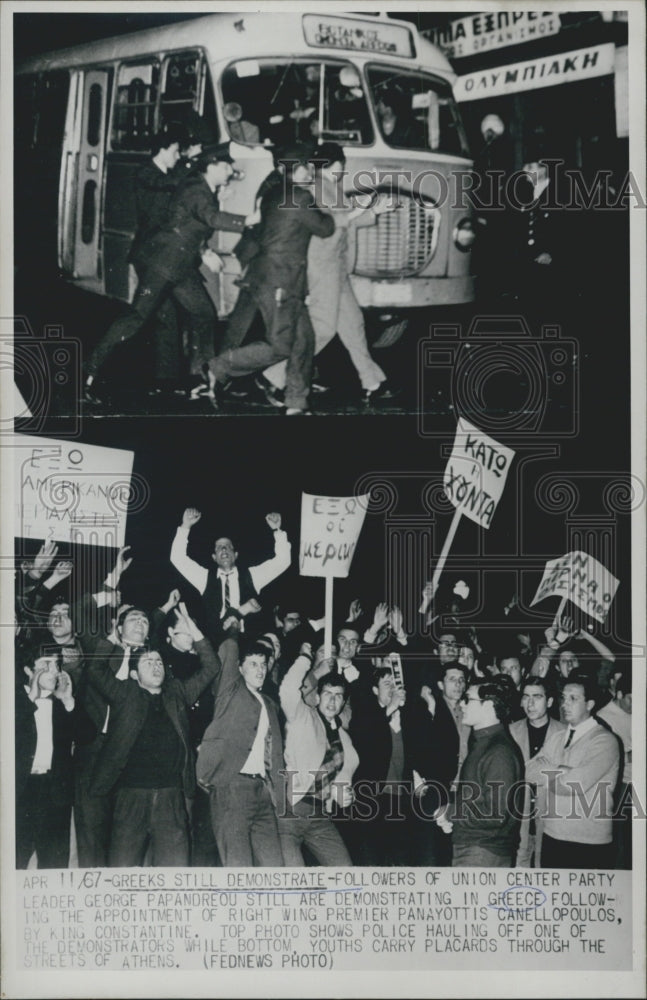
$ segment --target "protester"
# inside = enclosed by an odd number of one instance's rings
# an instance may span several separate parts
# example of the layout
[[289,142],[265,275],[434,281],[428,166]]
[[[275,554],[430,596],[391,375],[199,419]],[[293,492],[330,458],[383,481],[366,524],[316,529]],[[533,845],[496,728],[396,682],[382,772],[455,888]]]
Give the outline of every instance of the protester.
[[[146,563],[132,575],[130,549],[122,549],[99,587],[75,600],[74,559],[56,560],[56,545],[47,544],[18,567],[16,705],[17,858],[25,866],[34,850],[39,866],[68,865],[73,818],[79,865],[96,868],[109,864],[292,865],[565,866],[582,863],[624,867],[630,864],[631,760],[631,672],[613,666],[614,654],[599,640],[560,616],[541,644],[519,610],[507,630],[472,612],[468,628],[454,600],[433,608],[436,635],[406,631],[420,618],[417,608],[379,598],[355,570],[327,649],[320,604],[313,606],[291,560],[291,548],[278,513],[265,516],[269,544],[254,566],[241,562],[231,538],[216,539],[211,570],[192,557],[208,539],[195,529],[204,516],[196,508],[186,508],[165,565],[171,587],[157,607],[140,606],[141,587],[158,592],[165,581],[146,581]],[[564,727],[552,717],[558,696],[574,735],[568,747]],[[514,704],[520,704],[524,717],[514,721]],[[198,624],[185,611],[191,601]]]

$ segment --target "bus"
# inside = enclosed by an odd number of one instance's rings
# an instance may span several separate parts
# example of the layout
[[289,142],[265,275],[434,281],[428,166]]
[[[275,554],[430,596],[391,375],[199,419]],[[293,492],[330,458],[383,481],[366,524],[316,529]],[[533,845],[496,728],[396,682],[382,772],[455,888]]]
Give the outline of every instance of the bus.
[[[134,176],[150,154],[151,139],[165,123],[180,121],[212,142],[228,141],[241,176],[227,188],[226,211],[248,214],[260,183],[273,167],[272,150],[277,144],[303,139],[338,142],[346,151],[346,192],[390,190],[398,208],[354,232],[351,279],[357,299],[379,330],[380,347],[400,337],[410,310],[426,306],[463,304],[472,300],[474,281],[470,266],[474,230],[462,184],[472,165],[452,86],[454,75],[446,58],[409,23],[373,15],[243,12],[211,15],[40,55],[15,67],[15,255],[17,267],[48,266],[82,289],[130,302],[136,283],[127,259],[135,228]],[[240,269],[233,250],[237,237],[216,231],[211,244],[226,263],[221,275],[204,274],[220,318],[229,315],[236,301]]]

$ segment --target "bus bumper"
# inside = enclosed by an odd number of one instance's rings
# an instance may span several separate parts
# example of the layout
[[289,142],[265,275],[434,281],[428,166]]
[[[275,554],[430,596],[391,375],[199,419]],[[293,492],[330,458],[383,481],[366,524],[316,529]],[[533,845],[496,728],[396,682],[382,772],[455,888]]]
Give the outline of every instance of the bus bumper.
[[351,274],[350,280],[357,299],[362,308],[383,308],[390,309],[463,304],[473,301],[475,277],[471,275],[454,277],[418,277],[389,280],[377,280]]

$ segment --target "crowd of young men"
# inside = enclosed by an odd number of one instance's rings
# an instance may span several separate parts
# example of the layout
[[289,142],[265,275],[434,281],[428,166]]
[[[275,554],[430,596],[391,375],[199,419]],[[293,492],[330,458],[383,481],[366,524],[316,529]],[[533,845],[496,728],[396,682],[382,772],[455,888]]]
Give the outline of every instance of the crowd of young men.
[[[562,618],[531,656],[527,632],[517,625],[495,650],[484,651],[481,631],[462,627],[457,599],[431,609],[457,626],[425,635],[405,632],[403,611],[380,602],[369,616],[354,599],[328,650],[323,645],[321,621],[308,620],[298,600],[263,608],[263,590],[289,570],[293,553],[277,512],[265,516],[274,555],[254,566],[242,564],[231,538],[216,538],[209,568],[190,556],[191,532],[202,512],[188,507],[168,536],[169,568],[179,583],[161,607],[151,610],[122,602],[121,585],[132,561],[124,549],[100,588],[71,605],[67,588],[73,565],[55,561],[57,547],[48,543],[21,568],[17,589],[16,690],[16,865],[64,866],[198,865],[202,866],[423,865],[615,868],[631,866],[631,676],[601,641]],[[596,656],[584,659],[575,641],[584,638]]]

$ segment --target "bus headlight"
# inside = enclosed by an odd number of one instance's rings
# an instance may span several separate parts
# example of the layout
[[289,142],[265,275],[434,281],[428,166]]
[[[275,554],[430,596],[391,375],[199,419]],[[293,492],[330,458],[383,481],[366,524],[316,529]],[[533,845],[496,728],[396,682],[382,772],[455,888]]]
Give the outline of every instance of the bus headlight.
[[453,239],[455,244],[459,250],[466,252],[472,248],[476,238],[476,234],[472,220],[466,217],[460,221],[455,228],[453,234]]

